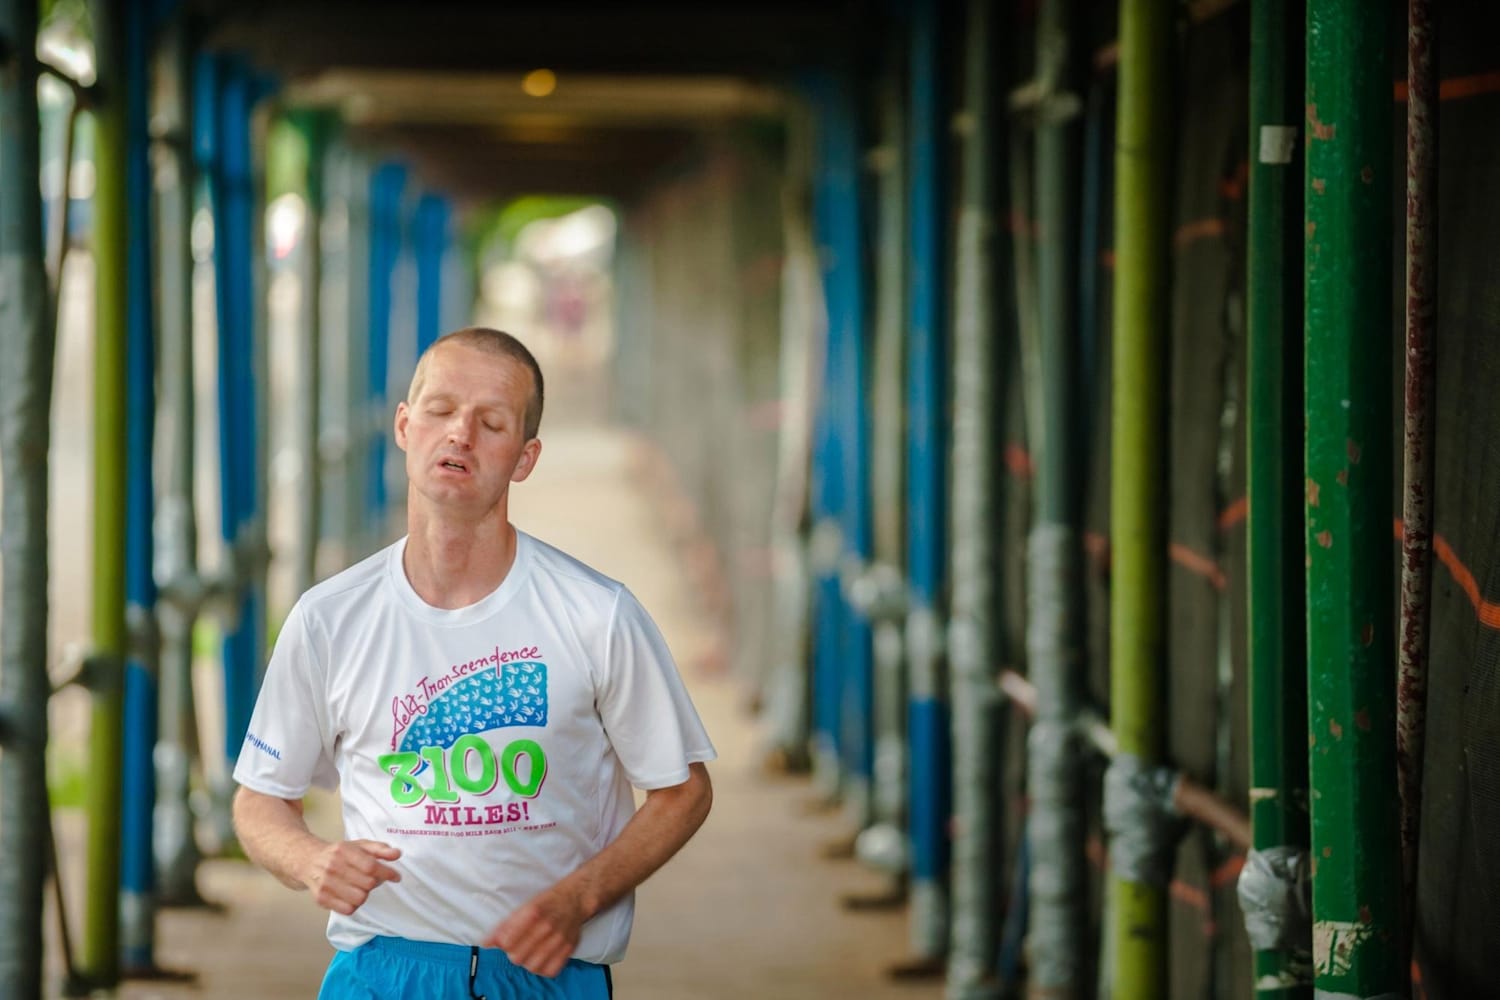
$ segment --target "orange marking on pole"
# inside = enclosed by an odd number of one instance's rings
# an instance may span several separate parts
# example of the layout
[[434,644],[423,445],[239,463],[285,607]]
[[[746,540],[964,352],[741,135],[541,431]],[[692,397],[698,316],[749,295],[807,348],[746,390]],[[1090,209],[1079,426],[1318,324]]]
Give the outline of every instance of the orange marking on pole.
[[1085,552],[1091,562],[1096,564],[1101,573],[1108,574],[1111,564],[1111,551],[1109,539],[1105,536],[1094,532],[1085,532],[1083,540]]
[[[1169,892],[1171,897],[1205,913],[1211,913],[1209,896],[1204,890],[1179,879],[1175,879],[1170,883]],[[1107,851],[1101,839],[1096,836],[1090,836],[1086,842],[1085,851],[1086,857],[1092,866],[1106,873],[1111,870]]]
[[[1500,91],[1500,71],[1495,71],[1463,77],[1458,77],[1440,81],[1439,100],[1444,101],[1461,99],[1479,96]],[[1399,103],[1405,103],[1410,96],[1407,81],[1397,81],[1394,86],[1394,100]]]
[[1235,169],[1232,175],[1221,180],[1219,188],[1221,196],[1232,201],[1238,201],[1242,199],[1247,188],[1249,163],[1242,161]]
[[1006,446],[1004,454],[1005,465],[1012,476],[1024,480],[1028,480],[1033,477],[1034,467],[1028,452],[1024,446],[1018,443],[1012,442]]
[[[1487,628],[1500,630],[1500,603],[1489,601],[1483,595],[1473,574],[1457,555],[1450,544],[1443,536],[1434,534],[1432,544],[1433,552],[1468,598],[1475,611],[1480,624]],[[1404,526],[1400,517],[1393,520],[1393,532],[1397,540],[1404,539]]]
[[1248,497],[1242,497],[1232,502],[1218,517],[1218,527],[1221,532],[1225,532],[1236,526],[1247,519],[1249,511]]
[[1215,561],[1190,549],[1184,545],[1175,542],[1169,544],[1169,556],[1171,560],[1189,571],[1206,579],[1214,588],[1223,591],[1227,586],[1227,578]]
[[1222,218],[1209,218],[1192,221],[1178,228],[1174,236],[1174,246],[1181,248],[1198,240],[1219,237],[1223,235],[1227,226]]
[[1244,855],[1236,854],[1225,860],[1212,874],[1210,878],[1210,885],[1214,888],[1222,888],[1235,882],[1238,878],[1244,866],[1245,860]]
[[1209,900],[1206,892],[1201,889],[1180,880],[1173,880],[1170,885],[1170,894],[1172,898],[1189,906],[1207,913],[1209,909]]

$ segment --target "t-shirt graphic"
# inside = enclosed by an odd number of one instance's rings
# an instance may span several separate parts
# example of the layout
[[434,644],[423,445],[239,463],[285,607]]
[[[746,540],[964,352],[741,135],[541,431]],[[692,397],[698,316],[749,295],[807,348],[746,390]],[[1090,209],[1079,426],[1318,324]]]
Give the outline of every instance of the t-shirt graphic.
[[435,680],[423,678],[414,690],[393,700],[393,752],[381,755],[377,764],[391,777],[390,800],[401,808],[421,807],[420,826],[400,825],[388,828],[388,833],[473,836],[550,828],[554,823],[542,822],[531,808],[547,776],[547,756],[539,741],[528,737],[508,740],[498,753],[486,734],[509,728],[545,729],[548,722],[547,664],[538,660],[503,662],[498,649],[494,656],[459,665]]
[[546,664],[538,662],[504,663],[496,670],[471,675],[448,685],[434,699],[426,703],[425,710],[398,735],[400,751],[416,751],[429,746],[452,747],[461,736],[481,733],[504,727],[521,726],[546,727],[548,707]]

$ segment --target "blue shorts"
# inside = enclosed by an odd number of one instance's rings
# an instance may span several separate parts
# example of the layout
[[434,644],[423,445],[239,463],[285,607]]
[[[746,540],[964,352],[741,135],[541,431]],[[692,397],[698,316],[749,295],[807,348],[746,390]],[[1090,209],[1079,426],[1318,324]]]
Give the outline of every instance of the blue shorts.
[[503,951],[452,944],[411,941],[399,938],[376,937],[353,951],[338,951],[328,967],[317,1000],[469,1000],[476,996],[489,1000],[608,1000],[613,995],[609,967],[571,959],[555,979],[540,976],[511,963]]

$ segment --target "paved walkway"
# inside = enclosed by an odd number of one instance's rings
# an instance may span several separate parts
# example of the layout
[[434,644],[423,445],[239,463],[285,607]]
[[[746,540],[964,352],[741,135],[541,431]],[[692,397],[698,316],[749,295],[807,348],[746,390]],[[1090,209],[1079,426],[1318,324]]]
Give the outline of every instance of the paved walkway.
[[[678,658],[721,757],[710,769],[716,789],[714,810],[704,829],[682,854],[640,890],[635,936],[628,959],[617,969],[617,993],[624,1000],[806,1000],[824,998],[933,1000],[941,994],[937,983],[895,984],[885,978],[884,969],[906,955],[904,911],[847,914],[839,904],[843,895],[878,893],[883,880],[852,862],[822,860],[822,849],[847,832],[836,814],[816,812],[807,782],[761,773],[754,725],[730,679],[710,673],[719,639],[695,604],[634,459],[638,445],[625,434],[596,425],[544,427],[544,453],[535,477],[515,491],[513,521],[629,584],[656,618]],[[221,912],[168,910],[159,918],[157,954],[161,965],[197,973],[195,984],[131,981],[119,993],[129,999],[204,997],[238,1000],[313,996],[330,951],[323,937],[323,916],[303,894],[293,893],[243,862],[217,861],[203,865],[200,883],[206,896],[225,905]],[[335,803],[328,799],[310,808],[320,827],[337,824]],[[64,835],[64,852],[75,857],[76,835]]]

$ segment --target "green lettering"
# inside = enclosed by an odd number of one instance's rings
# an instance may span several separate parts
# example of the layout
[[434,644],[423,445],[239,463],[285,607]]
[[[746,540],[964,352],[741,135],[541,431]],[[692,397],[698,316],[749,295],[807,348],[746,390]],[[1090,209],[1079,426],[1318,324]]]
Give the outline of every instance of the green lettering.
[[420,756],[432,766],[435,778],[435,784],[428,794],[434,802],[457,802],[460,797],[452,788],[449,781],[448,769],[445,751],[443,747],[423,747]]
[[382,755],[378,760],[378,766],[393,775],[390,791],[392,799],[400,806],[413,806],[422,801],[427,793],[416,780],[415,773],[421,762],[419,755],[408,751]]
[[[521,739],[508,744],[501,755],[500,767],[502,776],[512,791],[519,796],[526,798],[536,797],[547,773],[547,758],[541,746],[533,740]],[[523,784],[517,769],[517,759],[524,754],[528,760],[528,776]]]
[[[475,734],[468,734],[459,738],[452,747],[452,780],[461,790],[475,794],[485,794],[495,787],[497,779],[497,762],[492,748],[487,740]],[[478,755],[480,770],[477,777],[471,776],[470,765],[471,754]]]

